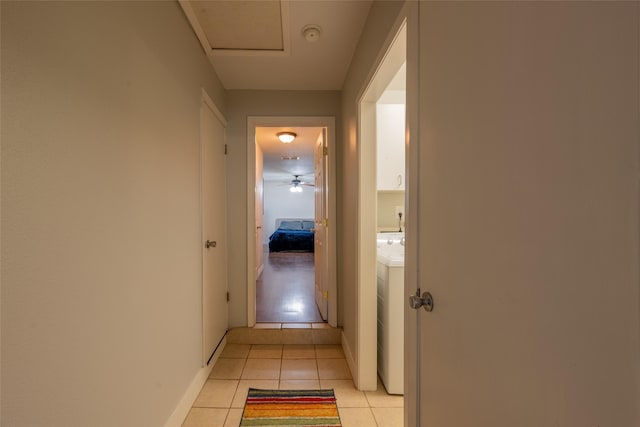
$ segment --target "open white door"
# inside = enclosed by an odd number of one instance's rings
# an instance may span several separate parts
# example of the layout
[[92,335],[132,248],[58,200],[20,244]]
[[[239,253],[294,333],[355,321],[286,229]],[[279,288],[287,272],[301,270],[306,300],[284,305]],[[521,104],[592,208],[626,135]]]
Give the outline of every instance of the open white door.
[[260,146],[256,142],[255,147],[256,152],[255,161],[256,159],[255,168],[256,177],[255,182],[255,277],[258,278],[263,270],[264,265],[263,242],[264,201],[264,189],[263,166],[264,161],[263,156],[263,152]]
[[203,93],[203,100],[200,113],[201,125],[201,148],[202,234],[203,246],[202,258],[203,336],[203,364],[207,364],[226,332],[228,323],[227,308],[227,260],[226,227],[226,181],[225,158],[225,122],[210,98]]
[[434,311],[408,311],[407,320],[419,315],[419,370],[408,374],[419,378],[418,425],[467,427],[638,426],[638,415],[638,244],[638,114],[638,3],[547,2],[517,3],[420,3],[419,59],[409,50],[409,64],[420,63],[418,88],[409,78],[407,91],[419,93],[419,136],[411,142],[412,171],[409,185],[419,187],[411,197],[407,238],[418,286],[434,295]]
[[325,187],[326,183],[325,176],[325,139],[326,129],[323,129],[316,142],[314,153],[314,169],[315,173],[314,186],[315,197],[314,206],[315,211],[314,240],[315,290],[315,297],[322,319],[326,321],[328,312],[328,285],[326,276],[328,269],[326,264],[328,259],[327,253],[326,236],[326,206]]

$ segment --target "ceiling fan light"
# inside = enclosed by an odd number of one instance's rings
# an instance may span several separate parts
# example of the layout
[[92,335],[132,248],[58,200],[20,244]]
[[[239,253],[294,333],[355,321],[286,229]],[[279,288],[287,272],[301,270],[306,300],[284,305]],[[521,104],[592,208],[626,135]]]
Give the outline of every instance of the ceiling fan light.
[[287,144],[292,142],[297,136],[297,134],[293,132],[280,132],[276,134],[276,135],[281,142]]

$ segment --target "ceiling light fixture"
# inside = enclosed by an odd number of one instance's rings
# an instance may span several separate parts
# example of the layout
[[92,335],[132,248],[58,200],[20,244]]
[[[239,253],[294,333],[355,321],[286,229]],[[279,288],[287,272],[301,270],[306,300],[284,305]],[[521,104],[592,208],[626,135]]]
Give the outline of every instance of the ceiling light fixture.
[[286,143],[286,144],[290,143],[297,137],[297,133],[286,131],[288,132],[280,132],[276,134],[278,138],[282,143]]
[[298,193],[303,191],[302,187],[296,184],[290,187],[290,191],[294,193],[298,192]]

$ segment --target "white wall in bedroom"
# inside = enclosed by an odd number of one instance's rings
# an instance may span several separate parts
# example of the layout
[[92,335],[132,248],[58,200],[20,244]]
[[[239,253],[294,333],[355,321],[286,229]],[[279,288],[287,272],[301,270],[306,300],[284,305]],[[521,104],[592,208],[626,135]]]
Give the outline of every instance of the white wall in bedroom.
[[267,244],[269,237],[275,230],[275,222],[277,218],[314,218],[314,187],[304,186],[302,193],[293,193],[289,190],[290,186],[281,181],[265,181],[264,186],[264,219],[263,223],[264,229],[264,243]]

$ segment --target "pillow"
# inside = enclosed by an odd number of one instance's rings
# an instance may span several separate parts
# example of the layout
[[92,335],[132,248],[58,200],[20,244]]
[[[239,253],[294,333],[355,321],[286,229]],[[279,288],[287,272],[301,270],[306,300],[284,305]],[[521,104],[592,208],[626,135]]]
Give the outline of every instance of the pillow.
[[302,221],[302,229],[305,230],[309,231],[313,229],[314,229],[314,221]]
[[285,230],[303,230],[301,221],[297,220],[299,221],[282,221],[279,228]]

